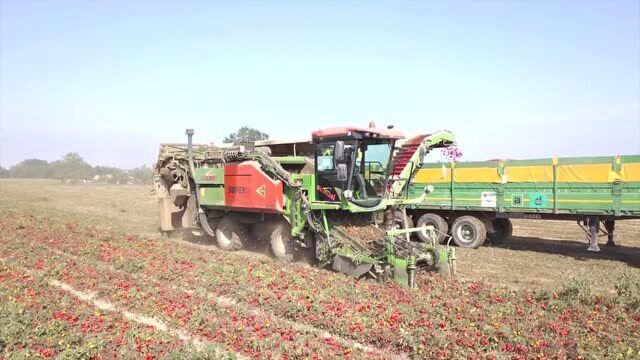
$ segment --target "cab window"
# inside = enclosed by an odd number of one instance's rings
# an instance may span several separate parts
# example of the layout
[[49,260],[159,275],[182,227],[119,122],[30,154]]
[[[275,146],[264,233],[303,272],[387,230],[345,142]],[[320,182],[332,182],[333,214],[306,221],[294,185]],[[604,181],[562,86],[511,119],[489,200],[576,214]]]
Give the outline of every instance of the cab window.
[[331,171],[335,169],[333,157],[334,143],[322,143],[318,144],[316,156],[317,166],[317,171]]

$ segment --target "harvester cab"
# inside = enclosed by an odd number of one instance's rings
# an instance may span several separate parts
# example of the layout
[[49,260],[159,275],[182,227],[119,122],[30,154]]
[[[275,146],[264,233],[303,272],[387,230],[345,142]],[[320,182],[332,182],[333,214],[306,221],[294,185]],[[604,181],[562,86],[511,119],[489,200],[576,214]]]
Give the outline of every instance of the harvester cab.
[[395,142],[405,137],[399,131],[388,129],[380,129],[373,127],[340,127],[314,131],[311,136],[315,146],[316,199],[320,201],[352,203],[360,207],[367,208],[378,206],[386,195],[390,168]]

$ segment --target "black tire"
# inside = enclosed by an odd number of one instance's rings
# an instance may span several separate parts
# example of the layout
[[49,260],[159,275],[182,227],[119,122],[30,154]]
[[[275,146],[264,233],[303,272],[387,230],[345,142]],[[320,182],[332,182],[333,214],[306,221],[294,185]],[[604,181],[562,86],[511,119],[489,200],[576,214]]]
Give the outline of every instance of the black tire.
[[[442,243],[446,240],[449,229],[449,226],[445,219],[440,216],[436,214],[430,213],[425,213],[418,218],[416,225],[416,227],[428,226],[432,226],[435,228],[437,236],[437,243]],[[422,231],[417,233],[420,240],[424,242],[430,241],[425,232]]]
[[488,233],[487,236],[490,242],[494,244],[502,244],[512,236],[513,230],[513,226],[511,220],[507,218],[497,218],[492,221],[492,225],[494,229],[494,233]]
[[459,247],[468,248],[472,248],[474,249],[480,247],[485,242],[487,235],[486,228],[482,221],[472,216],[461,216],[454,221],[452,226],[451,233],[454,241]]
[[232,217],[226,216],[219,222],[215,231],[217,244],[222,250],[233,251],[242,249],[247,238],[247,234],[248,230],[246,226],[236,221]]
[[219,224],[222,219],[222,217],[208,217],[207,220],[209,227],[215,232]]
[[270,243],[272,252],[275,257],[279,260],[288,262],[293,261],[293,249],[291,235],[291,226],[287,223],[283,221],[278,221],[280,222],[275,223],[272,229],[270,236]]
[[404,220],[404,214],[403,212],[398,210],[394,212],[394,225],[396,228],[400,228],[404,229],[408,228],[412,228],[414,227],[414,223],[411,217],[407,213],[406,220],[407,220],[405,224]]

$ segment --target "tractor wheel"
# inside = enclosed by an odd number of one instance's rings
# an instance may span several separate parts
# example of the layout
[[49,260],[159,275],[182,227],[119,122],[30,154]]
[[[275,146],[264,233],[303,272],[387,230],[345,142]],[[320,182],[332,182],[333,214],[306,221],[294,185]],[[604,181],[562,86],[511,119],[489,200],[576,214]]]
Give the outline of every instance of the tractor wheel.
[[215,217],[217,218],[212,217],[208,217],[207,220],[209,227],[213,230],[214,234],[219,224],[222,219],[222,217]]
[[217,244],[222,250],[233,251],[242,249],[247,238],[247,227],[234,220],[232,217],[227,216],[220,221],[215,231]]
[[451,233],[454,241],[459,247],[476,249],[485,242],[487,234],[485,225],[478,218],[471,216],[461,216],[453,222]]
[[488,233],[487,236],[491,243],[496,244],[502,244],[511,237],[513,232],[513,228],[511,220],[507,218],[498,218],[493,220],[492,224],[494,229],[494,233]]
[[398,229],[414,228],[414,223],[411,217],[407,213],[406,220],[406,224],[404,220],[404,215],[402,211],[395,211],[394,214],[394,226]]
[[[436,214],[430,213],[426,213],[419,217],[417,222],[416,227],[429,226],[433,226],[436,231],[436,239],[437,243],[443,243],[447,237],[449,226],[445,219],[440,216]],[[427,233],[422,231],[417,233],[420,240],[424,242],[429,242],[430,240],[427,235]]]
[[270,237],[270,242],[272,251],[275,257],[279,260],[286,261],[288,262],[293,261],[293,246],[291,236],[291,226],[287,223],[283,221],[278,221],[280,222],[275,223],[272,229]]

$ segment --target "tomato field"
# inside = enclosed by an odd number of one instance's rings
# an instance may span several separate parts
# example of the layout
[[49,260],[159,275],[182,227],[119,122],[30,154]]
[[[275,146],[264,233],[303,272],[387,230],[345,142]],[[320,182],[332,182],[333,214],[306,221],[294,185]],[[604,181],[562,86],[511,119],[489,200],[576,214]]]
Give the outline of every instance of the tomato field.
[[493,284],[489,281],[441,278],[438,274],[420,275],[418,290],[409,290],[396,285],[357,280],[303,264],[283,264],[263,256],[221,251],[211,244],[198,244],[178,238],[154,237],[145,232],[121,231],[88,221],[90,215],[61,213],[20,205],[6,197],[0,211],[0,358],[66,357],[71,358],[276,358],[288,359],[361,358],[407,359],[412,358],[640,358],[640,285],[635,274],[612,277],[610,291],[594,291],[587,280],[575,277],[554,289],[526,289]]

